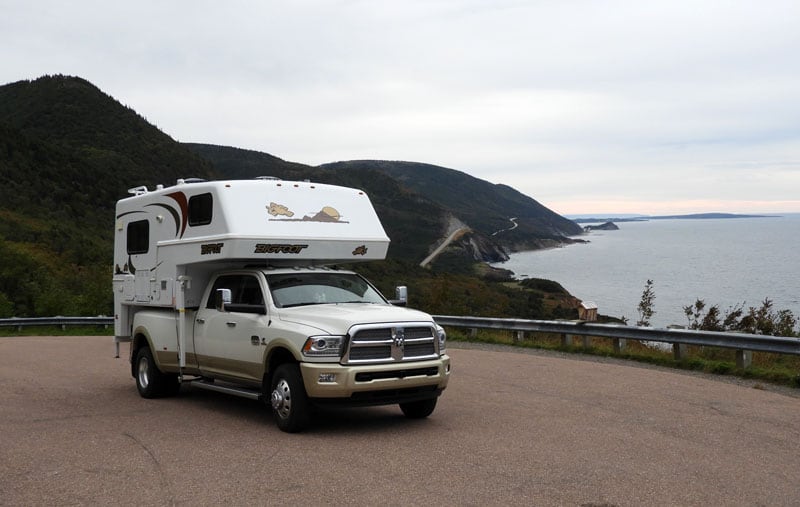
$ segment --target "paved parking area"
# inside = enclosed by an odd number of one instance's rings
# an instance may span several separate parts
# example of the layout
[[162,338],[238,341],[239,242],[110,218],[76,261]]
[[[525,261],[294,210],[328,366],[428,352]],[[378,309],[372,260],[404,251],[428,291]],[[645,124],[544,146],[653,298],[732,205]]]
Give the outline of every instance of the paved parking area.
[[451,349],[455,373],[434,414],[425,421],[407,421],[396,406],[322,412],[307,432],[291,436],[277,430],[261,403],[187,388],[175,399],[146,400],[139,397],[125,359],[114,359],[110,337],[0,337],[0,505],[321,505],[408,505],[429,503],[459,505],[800,505],[800,398],[673,372],[509,352]]

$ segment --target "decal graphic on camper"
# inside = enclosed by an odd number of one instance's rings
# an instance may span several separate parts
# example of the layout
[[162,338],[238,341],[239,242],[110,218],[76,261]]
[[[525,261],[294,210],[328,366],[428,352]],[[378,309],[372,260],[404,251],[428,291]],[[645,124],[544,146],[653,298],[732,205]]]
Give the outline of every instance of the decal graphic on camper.
[[208,244],[201,244],[201,255],[218,254],[222,253],[222,248],[224,245],[224,243],[212,243]]
[[[342,217],[336,209],[330,206],[325,206],[319,211],[312,215],[305,215],[302,219],[286,218],[270,218],[269,221],[313,222],[334,223],[341,223],[346,224],[350,222],[341,220]],[[269,214],[273,216],[282,216],[293,217],[294,213],[285,206],[274,203],[270,203],[267,207]]]
[[289,218],[294,217],[294,212],[290,211],[288,207],[274,202],[270,202],[269,206],[267,206],[268,212],[271,215],[275,217],[281,216],[285,216]]
[[[186,229],[188,218],[188,202],[186,196],[183,192],[174,192],[165,195],[176,201],[180,208],[180,220],[178,217],[176,211],[170,210],[176,222],[176,237],[183,237]],[[178,236],[178,223],[180,223],[180,233]],[[169,209],[166,205],[161,205],[166,208]]]
[[363,256],[367,254],[368,248],[364,245],[360,245],[362,246],[357,247],[352,253],[353,256],[359,255]]
[[266,244],[260,243],[255,245],[254,253],[259,254],[272,254],[276,253],[291,254],[299,254],[304,249],[308,248],[308,244]]

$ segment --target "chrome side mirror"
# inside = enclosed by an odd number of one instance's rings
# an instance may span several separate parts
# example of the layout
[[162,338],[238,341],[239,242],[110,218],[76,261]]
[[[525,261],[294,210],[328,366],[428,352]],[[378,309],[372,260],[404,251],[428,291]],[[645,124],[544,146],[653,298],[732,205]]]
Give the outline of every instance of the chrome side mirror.
[[390,301],[391,305],[392,304],[396,306],[406,307],[408,300],[408,294],[406,286],[397,286],[395,290],[396,292],[396,299]]
[[232,298],[232,294],[230,289],[221,288],[216,290],[215,299],[215,306],[218,311],[222,312],[226,312],[226,305],[231,304]]

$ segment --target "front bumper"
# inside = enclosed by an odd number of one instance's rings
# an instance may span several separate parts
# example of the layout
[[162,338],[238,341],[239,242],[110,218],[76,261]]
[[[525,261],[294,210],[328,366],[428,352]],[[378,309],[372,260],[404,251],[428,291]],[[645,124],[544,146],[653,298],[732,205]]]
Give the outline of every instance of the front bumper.
[[[299,363],[306,391],[310,398],[323,399],[354,399],[364,400],[366,405],[370,397],[363,394],[395,391],[401,400],[405,393],[432,393],[423,397],[437,396],[447,385],[450,374],[450,357],[445,355],[438,359],[426,361],[372,365],[356,365],[350,366],[327,363]],[[387,403],[390,401],[377,401],[383,398],[379,395],[374,397],[375,404]],[[393,398],[389,395],[386,400]]]

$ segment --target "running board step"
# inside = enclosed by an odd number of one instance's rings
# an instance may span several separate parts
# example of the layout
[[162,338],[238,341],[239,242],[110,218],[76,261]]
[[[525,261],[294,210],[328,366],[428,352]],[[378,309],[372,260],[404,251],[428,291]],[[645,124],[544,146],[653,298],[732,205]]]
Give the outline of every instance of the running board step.
[[232,395],[254,400],[258,400],[262,399],[262,394],[260,390],[252,389],[248,389],[243,387],[231,385],[224,385],[219,383],[215,383],[200,379],[187,382],[183,382],[198,388]]

